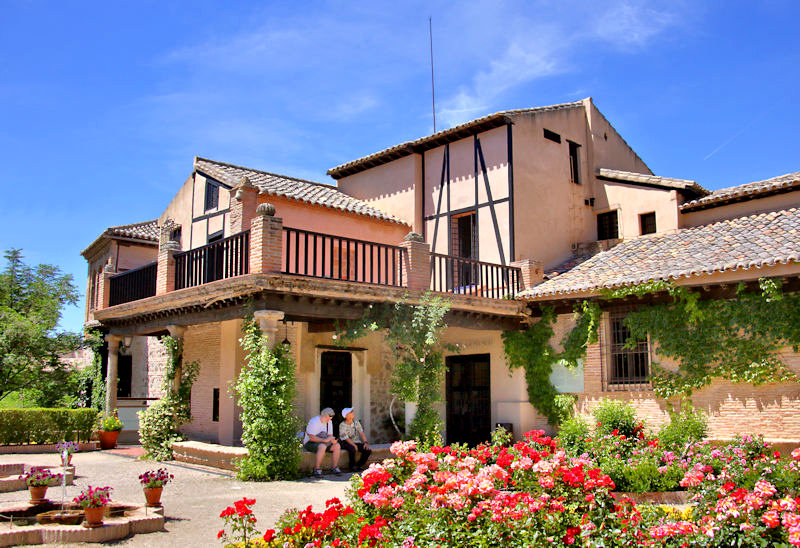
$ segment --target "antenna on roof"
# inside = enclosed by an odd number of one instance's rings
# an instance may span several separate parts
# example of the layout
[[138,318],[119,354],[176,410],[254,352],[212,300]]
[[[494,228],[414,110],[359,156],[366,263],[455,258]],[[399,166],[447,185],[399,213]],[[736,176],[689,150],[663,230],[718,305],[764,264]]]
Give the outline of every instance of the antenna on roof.
[[431,72],[432,98],[433,129],[433,133],[436,133],[435,101],[434,69],[433,53],[432,32],[432,18],[433,17],[429,16],[429,28],[430,50]]

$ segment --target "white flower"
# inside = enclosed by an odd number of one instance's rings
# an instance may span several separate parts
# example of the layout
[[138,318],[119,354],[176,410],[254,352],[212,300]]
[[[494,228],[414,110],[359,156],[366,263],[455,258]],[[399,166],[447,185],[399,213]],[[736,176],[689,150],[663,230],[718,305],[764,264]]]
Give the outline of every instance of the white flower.
[[337,340],[337,336],[335,333],[332,337],[333,340]]

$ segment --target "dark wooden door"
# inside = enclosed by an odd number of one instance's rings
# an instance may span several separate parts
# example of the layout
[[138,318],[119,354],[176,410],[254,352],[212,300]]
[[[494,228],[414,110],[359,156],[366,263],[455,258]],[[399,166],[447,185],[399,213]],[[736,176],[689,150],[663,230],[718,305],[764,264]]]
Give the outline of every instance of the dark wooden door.
[[118,374],[117,397],[131,397],[132,393],[132,355],[118,355]]
[[490,358],[488,354],[452,356],[446,358],[448,367],[446,399],[447,403],[447,443],[466,443],[476,445],[489,439],[491,429],[490,386]]
[[342,408],[352,407],[352,357],[349,352],[327,351],[322,353],[321,360],[320,393],[320,408],[330,407],[334,409],[335,413],[333,420],[333,434],[338,437],[338,425],[343,419],[341,415]]

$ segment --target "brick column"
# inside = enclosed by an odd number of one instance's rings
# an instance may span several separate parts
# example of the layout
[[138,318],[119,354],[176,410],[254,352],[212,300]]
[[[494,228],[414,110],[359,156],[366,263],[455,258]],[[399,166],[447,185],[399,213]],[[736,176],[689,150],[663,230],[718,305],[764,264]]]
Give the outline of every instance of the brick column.
[[282,264],[282,234],[283,230],[282,219],[275,216],[275,207],[271,204],[263,203],[256,208],[256,214],[250,225],[250,244],[249,273],[280,273]]
[[170,219],[168,219],[161,228],[159,243],[156,288],[156,295],[161,295],[174,290],[175,284],[175,263],[174,256],[180,249],[180,243],[175,241],[171,240],[171,232],[179,226]]
[[115,273],[113,265],[109,264],[106,264],[103,269],[102,273],[99,277],[97,290],[99,296],[97,309],[103,309],[110,307],[110,279]]
[[511,261],[510,266],[521,268],[521,280],[522,290],[527,290],[543,281],[543,266],[541,262],[530,259],[524,259],[512,262]]
[[229,234],[232,235],[239,233],[250,227],[251,221],[256,211],[259,189],[252,185],[247,177],[243,177],[239,183],[231,191],[231,195],[230,208],[228,216],[229,222]]
[[263,335],[267,337],[268,346],[271,348],[275,344],[277,336],[278,324],[284,317],[284,312],[276,310],[259,310],[254,312],[254,318],[258,323]]
[[423,237],[419,234],[411,231],[398,246],[406,251],[403,259],[401,272],[403,281],[406,287],[414,290],[425,291],[429,290],[431,281],[430,244],[424,241]]
[[106,385],[105,416],[111,416],[117,407],[118,359],[119,348],[122,337],[118,335],[106,335],[105,338],[108,344],[108,357],[107,362]]

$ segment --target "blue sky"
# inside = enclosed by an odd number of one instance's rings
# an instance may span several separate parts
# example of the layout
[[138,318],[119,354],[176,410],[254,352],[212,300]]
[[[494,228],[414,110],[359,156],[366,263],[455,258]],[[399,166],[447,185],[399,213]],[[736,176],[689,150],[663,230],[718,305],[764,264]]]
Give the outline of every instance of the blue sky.
[[[589,96],[657,175],[694,179],[711,190],[799,170],[797,129],[800,125],[800,48],[796,43],[800,6],[795,0],[634,2],[625,0],[537,2],[317,2],[300,5],[294,2],[18,2],[8,0],[0,15],[0,177],[4,198],[0,204],[0,249],[22,248],[29,263],[54,263],[73,275],[83,292],[87,267],[79,253],[107,226],[156,218],[191,171],[194,154],[319,181],[328,181],[325,169],[431,131],[428,15],[433,16],[438,125],[439,129],[498,110],[555,104]],[[61,323],[70,330],[81,328],[83,305],[67,311]]]

